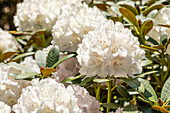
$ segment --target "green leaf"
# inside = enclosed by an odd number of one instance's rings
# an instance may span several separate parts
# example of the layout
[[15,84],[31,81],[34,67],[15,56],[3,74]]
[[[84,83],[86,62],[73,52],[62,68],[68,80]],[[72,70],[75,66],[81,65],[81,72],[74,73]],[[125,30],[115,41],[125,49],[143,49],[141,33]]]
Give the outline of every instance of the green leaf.
[[141,30],[141,34],[144,36],[146,36],[153,27],[153,23],[152,20],[148,20],[150,21],[145,21],[142,25]]
[[152,61],[148,59],[145,59],[141,61],[141,66],[146,66],[152,64],[153,61]]
[[149,6],[151,7],[147,8],[148,9],[144,11],[143,15],[146,16],[152,11],[156,9],[158,10],[164,7],[164,5],[162,4],[158,4],[160,5]]
[[153,88],[148,81],[144,79],[138,78],[138,79],[143,85],[145,89],[145,92],[142,94],[149,99],[149,100],[153,102],[157,102],[157,96]]
[[150,37],[149,37],[147,41],[148,41],[155,45],[159,45],[159,43],[154,39]]
[[108,79],[94,79],[93,82],[98,82],[99,83],[111,81]]
[[156,102],[157,101],[157,97],[155,92],[151,85],[150,85],[148,81],[140,78],[134,78],[128,77],[130,78],[123,78],[124,81],[130,86],[134,89],[140,92],[142,95],[143,96],[153,102]]
[[119,94],[126,98],[130,98],[130,96],[128,92],[127,88],[122,85],[120,85],[116,88]]
[[54,46],[49,52],[47,58],[47,67],[52,67],[59,59],[59,48],[56,46]]
[[161,33],[160,44],[165,45],[168,40],[168,35],[166,34],[162,34]]
[[81,86],[90,82],[95,78],[93,77],[88,77],[84,79],[79,85]]
[[44,67],[46,67],[46,57],[43,51],[38,50],[35,54],[35,59],[37,63],[40,68],[43,66]]
[[80,75],[73,77],[69,77],[62,81],[62,83],[67,83],[65,82],[71,81],[84,77],[86,75]]
[[64,57],[53,65],[52,68],[54,68],[60,64],[61,63],[70,58],[74,56],[74,54],[69,54],[71,55],[68,55]]
[[1,57],[1,61],[3,61],[15,55],[17,52],[4,52],[6,53],[2,53]]
[[38,74],[39,73],[33,72],[26,72],[28,73],[23,73],[16,76],[15,77],[16,80],[20,80],[30,78]]
[[19,55],[12,59],[12,61],[14,61],[24,57],[29,56],[34,54],[34,52],[27,52],[29,53],[24,53]]
[[161,99],[164,101],[162,102],[166,102],[170,96],[170,76],[166,81],[163,87],[161,94]]
[[136,76],[139,77],[145,77],[145,75],[148,75],[159,72],[157,71],[148,71],[150,72],[146,72],[142,74]]
[[10,62],[12,63],[8,63],[8,65],[16,69],[21,70],[25,72],[36,72],[34,70],[30,68],[23,65],[19,64],[15,62]]
[[125,8],[131,11],[134,15],[138,15],[138,12],[136,8],[130,5],[124,4],[120,4],[120,6]]
[[129,10],[125,8],[120,8],[119,10],[122,15],[131,23],[139,30],[139,25],[137,20],[134,14]]
[[147,103],[150,103],[148,102],[150,101],[146,100],[140,96],[137,96],[137,99],[140,101]]
[[123,110],[123,113],[138,113],[138,109],[137,106],[131,104],[126,106],[125,106]]
[[124,107],[120,105],[119,104],[111,103],[102,103],[102,106],[114,109],[118,109],[120,107]]

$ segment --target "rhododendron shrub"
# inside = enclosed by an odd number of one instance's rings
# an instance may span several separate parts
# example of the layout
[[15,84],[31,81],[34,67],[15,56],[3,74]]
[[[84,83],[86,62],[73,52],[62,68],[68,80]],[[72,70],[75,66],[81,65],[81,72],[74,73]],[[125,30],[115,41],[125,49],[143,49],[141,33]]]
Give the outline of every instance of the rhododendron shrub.
[[[0,29],[0,113],[90,113],[146,113],[169,113],[170,95],[170,48],[170,9],[169,7],[170,3],[166,0],[140,0],[138,1],[130,0],[42,0],[24,0],[17,4],[16,13],[14,17],[14,24],[17,30],[9,31]],[[4,5],[2,12],[8,12],[7,7]]]

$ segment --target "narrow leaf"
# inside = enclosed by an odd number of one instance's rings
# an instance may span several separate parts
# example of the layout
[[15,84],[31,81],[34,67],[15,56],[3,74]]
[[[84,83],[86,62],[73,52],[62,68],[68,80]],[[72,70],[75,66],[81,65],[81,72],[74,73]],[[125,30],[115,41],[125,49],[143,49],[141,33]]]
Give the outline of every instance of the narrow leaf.
[[153,102],[157,102],[157,96],[153,88],[149,83],[147,80],[139,78],[138,80],[142,83],[145,89],[145,92],[142,94],[149,99],[149,100]]
[[1,58],[2,62],[3,61],[15,55],[17,52],[4,52],[6,53],[2,53]]
[[131,11],[134,15],[138,15],[138,12],[136,8],[130,5],[124,4],[120,4],[120,6],[125,8]]
[[142,14],[145,16],[146,16],[152,11],[156,9],[158,10],[164,7],[164,5],[162,4],[158,4],[160,5],[155,5],[148,8],[146,9],[148,10],[144,10],[146,11]]
[[52,67],[59,59],[59,48],[56,46],[52,48],[49,52],[47,58],[47,67]]
[[159,43],[154,39],[150,37],[146,40],[148,41],[155,45],[159,45]]
[[93,82],[98,82],[99,83],[111,81],[108,79],[94,79]]
[[126,98],[129,98],[130,96],[126,88],[127,87],[122,86],[124,85],[120,85],[116,88],[120,95],[121,95]]
[[162,102],[166,102],[170,96],[170,76],[166,81],[163,87],[161,94],[161,99],[164,101]]
[[8,63],[8,65],[16,69],[21,70],[25,72],[36,72],[30,68],[23,65],[19,64],[15,62],[10,62],[12,63]]
[[34,52],[27,52],[29,53],[24,53],[19,55],[12,59],[14,61],[24,57],[29,56],[34,54]]
[[124,106],[118,105],[120,104],[110,103],[102,103],[102,106],[114,109],[118,109],[120,106],[120,108]]
[[81,86],[90,82],[95,78],[93,77],[87,77],[89,78],[85,78],[79,85]]
[[40,68],[43,66],[44,67],[46,67],[46,57],[43,51],[38,50],[35,54],[35,58],[37,63]]
[[68,55],[64,57],[53,65],[52,68],[54,68],[60,64],[61,63],[70,58],[74,56],[74,54],[69,54],[71,55]]
[[145,36],[147,35],[152,28],[153,27],[153,23],[152,20],[148,20],[150,21],[146,21],[142,24],[141,31],[142,35]]
[[16,80],[26,79],[34,76],[38,74],[39,73],[33,72],[26,72],[28,73],[23,73],[16,76],[15,77]]
[[129,10],[124,8],[120,8],[119,10],[122,15],[130,22],[139,30],[139,25],[137,20],[134,14]]

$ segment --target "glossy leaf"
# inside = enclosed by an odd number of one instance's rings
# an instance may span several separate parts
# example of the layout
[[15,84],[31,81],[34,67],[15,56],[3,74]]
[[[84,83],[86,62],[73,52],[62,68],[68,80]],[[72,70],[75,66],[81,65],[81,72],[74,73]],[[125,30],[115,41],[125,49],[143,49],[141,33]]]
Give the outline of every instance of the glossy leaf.
[[150,37],[146,40],[148,41],[155,45],[159,45],[159,43],[154,39]]
[[160,40],[160,44],[165,45],[165,44],[168,40],[168,35],[166,34],[162,34]]
[[116,88],[119,94],[126,98],[129,98],[130,96],[127,89],[125,89],[127,88],[122,85],[120,85]]
[[142,94],[149,99],[149,100],[153,102],[157,102],[157,96],[153,88],[147,80],[139,78],[138,80],[142,83],[145,89],[145,92]]
[[33,72],[26,72],[28,73],[23,73],[16,76],[15,77],[16,80],[20,80],[30,78],[38,74],[39,73]]
[[15,55],[17,52],[4,52],[6,53],[2,53],[0,60],[1,58],[1,61],[3,61]]
[[47,67],[52,67],[59,59],[59,48],[56,46],[54,46],[49,52],[47,58]]
[[157,71],[148,71],[150,72],[146,72],[142,74],[136,76],[139,77],[145,77],[145,75],[148,75],[159,72]]
[[119,10],[122,15],[131,23],[138,29],[139,29],[139,25],[137,20],[134,14],[129,10],[125,8],[120,8]]
[[143,15],[146,16],[152,11],[156,9],[158,10],[164,7],[164,5],[162,4],[158,4],[160,5],[149,6],[151,7],[147,8],[148,9],[144,11]]
[[123,107],[121,105],[113,103],[102,103],[102,106],[114,109],[118,109],[119,107]]
[[70,54],[70,55],[65,56],[60,60],[53,65],[52,68],[54,68],[60,64],[61,63],[70,58],[74,56],[74,54]]
[[130,5],[124,4],[120,4],[120,6],[125,8],[131,11],[134,15],[138,15],[138,12],[136,8]]
[[38,50],[35,54],[35,59],[37,63],[40,68],[43,66],[44,67],[46,67],[46,57],[43,51]]
[[98,82],[99,83],[111,81],[108,79],[94,79],[93,82]]
[[67,83],[65,82],[71,81],[84,77],[86,75],[80,75],[73,77],[69,77],[62,81],[62,83]]
[[12,63],[8,63],[8,65],[16,69],[21,70],[25,72],[36,72],[34,70],[30,68],[23,65],[19,64],[15,62],[10,62]]
[[34,52],[27,52],[29,53],[24,53],[19,55],[12,59],[14,61],[24,57],[29,56],[34,54]]
[[85,78],[80,84],[80,86],[81,86],[90,82],[95,78],[93,77],[87,77],[89,78]]
[[144,36],[146,36],[153,27],[153,23],[152,20],[151,20],[144,22],[142,25],[141,30],[141,34]]
[[162,101],[163,99],[163,102],[166,102],[170,96],[170,76],[166,81],[162,89],[161,96]]

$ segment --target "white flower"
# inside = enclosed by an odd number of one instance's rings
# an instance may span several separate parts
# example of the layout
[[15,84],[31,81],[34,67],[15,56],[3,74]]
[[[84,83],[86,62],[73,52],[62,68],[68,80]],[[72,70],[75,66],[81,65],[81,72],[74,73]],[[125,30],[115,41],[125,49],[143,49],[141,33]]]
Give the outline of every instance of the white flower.
[[76,3],[72,4],[64,5],[63,8],[64,9],[62,13],[59,17],[58,20],[54,26],[52,31],[54,43],[56,45],[58,45],[61,51],[70,51],[74,52],[77,50],[79,42],[80,44],[83,38],[83,35],[88,33],[89,31],[93,31],[94,29],[98,24],[99,23],[105,20],[105,18],[99,10],[95,7],[91,8],[86,5],[88,4],[74,4]]
[[8,75],[8,73],[10,69],[10,67],[3,63],[0,63],[0,96],[1,94],[0,99],[0,101],[2,101],[11,106],[15,104],[16,104],[17,100],[19,97],[22,91],[22,89],[29,85],[29,81],[19,80],[18,81],[14,80],[14,78]]
[[13,50],[17,50],[19,46],[16,40],[11,34],[4,30],[3,31],[0,27],[0,51],[4,51],[10,48],[15,49]]
[[[32,86],[28,86],[23,92],[18,100],[18,104],[14,105],[13,108],[14,112],[17,113],[48,113],[46,112],[55,113],[82,113],[85,111],[83,111],[85,107],[84,108],[81,104],[79,107],[79,100],[71,89],[72,85],[67,88],[62,84],[61,83],[57,83],[54,79],[47,78],[40,81],[37,79],[32,80]],[[87,98],[82,98],[83,100]],[[93,113],[93,112],[94,111],[90,112]],[[95,111],[94,113],[96,113]]]
[[[170,39],[169,36],[170,38],[170,28],[166,27],[158,26],[158,24],[169,25],[170,25],[170,8],[166,8],[166,7],[162,9],[161,10],[159,14],[158,12],[158,15],[153,19],[155,19],[154,21],[154,25],[152,29],[151,30],[148,35],[152,38],[153,38],[159,43],[160,43],[160,39],[161,35],[165,34],[168,35],[168,39]],[[170,46],[168,46],[166,53],[170,54]]]
[[82,67],[80,70],[81,75],[93,76],[97,75],[101,77],[105,77],[108,75],[113,76],[111,75],[122,77],[126,77],[128,73],[129,74],[137,74],[142,72],[142,67],[140,66],[140,62],[144,57],[145,52],[139,47],[139,43],[137,37],[134,37],[129,29],[124,28],[122,24],[121,23],[117,23],[115,24],[111,21],[105,21],[98,27],[97,27],[95,31],[92,31],[87,34],[80,45],[77,51],[78,55],[77,57],[79,62]]
[[102,113],[98,110],[100,109],[100,105],[99,103],[95,98],[95,97],[90,96],[88,91],[84,88],[79,86],[73,85],[68,86],[67,89],[71,92],[69,93],[73,93],[73,94],[77,99],[78,97],[78,106],[86,113]]
[[11,113],[11,107],[5,104],[4,102],[0,101],[0,113]]
[[17,6],[17,13],[15,17],[14,15],[14,23],[17,28],[18,26],[18,31],[36,30],[44,28],[50,30],[55,23],[57,19],[57,17],[60,13],[61,12],[61,8],[60,8],[63,4],[62,0],[24,0],[22,3],[18,3]]
[[153,38],[157,41],[159,42],[161,34],[167,34],[169,38],[170,36],[170,29],[167,27],[158,26],[158,24],[169,25],[170,25],[170,8],[164,8],[162,9],[161,9],[160,13],[153,19],[155,19],[154,22],[154,26],[151,31],[150,31],[148,35]]

